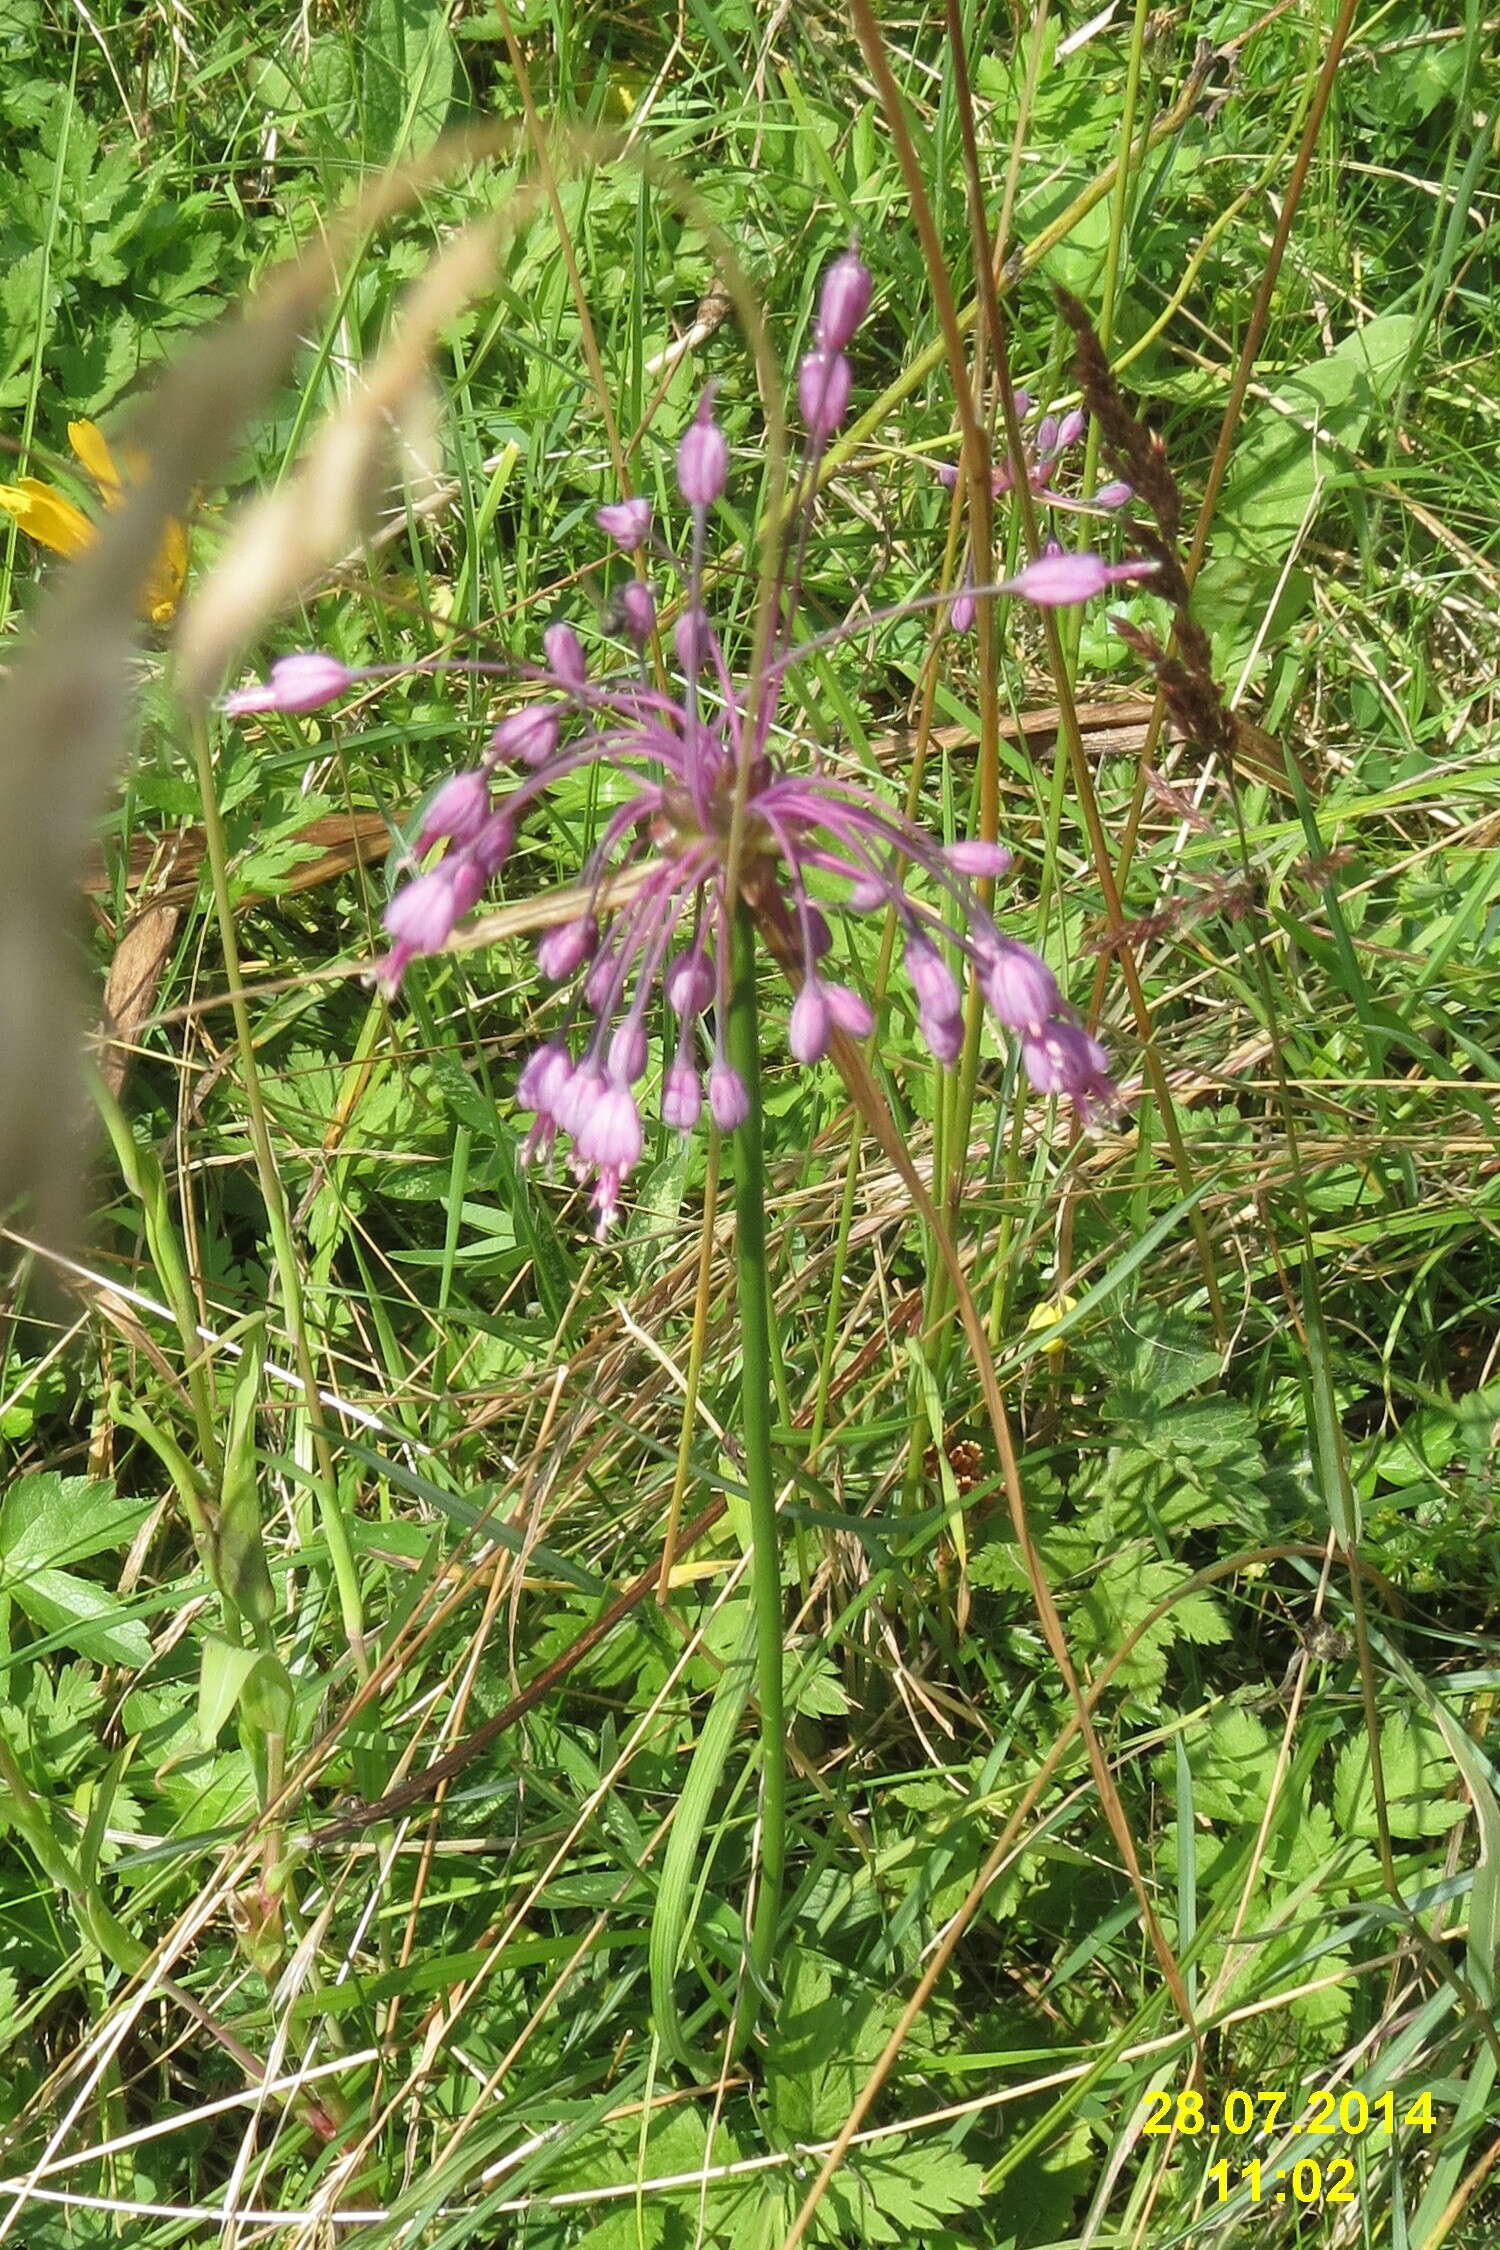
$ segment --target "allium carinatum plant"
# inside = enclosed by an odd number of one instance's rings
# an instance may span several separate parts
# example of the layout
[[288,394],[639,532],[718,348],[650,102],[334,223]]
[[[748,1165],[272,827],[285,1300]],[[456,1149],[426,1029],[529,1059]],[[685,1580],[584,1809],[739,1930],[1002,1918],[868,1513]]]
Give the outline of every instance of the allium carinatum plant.
[[[870,1003],[831,968],[838,916],[894,916],[918,1028],[939,1064],[954,1064],[963,1043],[961,973],[972,979],[1038,1093],[1068,1098],[1085,1118],[1115,1102],[1106,1054],[1069,1008],[1047,963],[996,923],[979,890],[1005,876],[1010,856],[992,839],[942,845],[870,789],[817,758],[785,757],[777,720],[800,649],[793,638],[803,564],[814,529],[819,460],[847,414],[854,379],[848,350],[871,305],[872,276],[850,250],[823,277],[814,343],[797,368],[794,396],[805,433],[797,478],[761,592],[752,662],[738,677],[710,608],[705,567],[711,521],[731,477],[730,449],[709,389],[677,444],[676,477],[689,531],[684,555],[659,536],[646,500],[627,496],[600,507],[595,520],[629,574],[613,601],[605,646],[590,656],[571,624],[555,621],[542,635],[543,661],[464,665],[522,688],[477,759],[441,784],[423,810],[383,922],[391,944],[371,974],[392,997],[416,958],[438,952],[507,864],[520,824],[559,779],[593,767],[609,778],[602,828],[579,877],[584,909],[546,932],[538,965],[568,995],[556,1029],[526,1061],[517,1086],[532,1158],[562,1146],[575,1176],[591,1181],[598,1233],[607,1231],[645,1143],[641,1101],[654,1023],[667,1027],[657,1101],[667,1127],[691,1133],[705,1111],[734,1144],[742,1437],[752,1539],[760,1745],[759,1863],[730,2047],[743,2044],[772,1976],[778,1936],[786,1836],[782,1599],[777,1536],[755,965],[757,935],[770,947],[792,986],[786,1040],[796,1062],[816,1063],[839,1033],[861,1038],[874,1028]],[[1157,566],[1049,547],[999,588],[1044,607],[1075,603]],[[269,683],[229,697],[229,713],[313,710],[393,666],[355,673],[322,653],[299,653],[274,665]],[[1040,491],[1071,431],[1061,426],[1035,446]],[[670,2045],[676,2016],[667,1988],[655,2000]]]
[[[894,914],[920,1035],[940,1063],[953,1063],[962,1044],[960,965],[967,967],[1038,1092],[1068,1097],[1086,1119],[1114,1101],[1106,1055],[1069,1009],[1046,962],[999,927],[974,887],[1005,875],[1009,853],[979,838],[942,846],[870,790],[817,760],[785,763],[775,746],[783,687],[801,652],[791,638],[821,454],[847,414],[853,381],[848,349],[871,303],[871,275],[851,250],[824,275],[814,345],[800,362],[795,389],[806,438],[778,584],[777,630],[752,678],[735,678],[704,593],[709,520],[730,479],[730,450],[709,389],[677,446],[677,483],[690,525],[685,557],[656,536],[649,502],[635,496],[599,507],[595,522],[622,557],[649,558],[658,578],[631,575],[613,601],[610,621],[635,661],[590,660],[572,625],[556,622],[543,633],[541,666],[459,666],[520,675],[530,691],[495,727],[479,760],[443,783],[426,806],[384,921],[391,944],[372,974],[393,997],[414,958],[439,951],[505,866],[521,822],[559,778],[596,765],[626,784],[581,872],[587,909],[542,938],[537,957],[544,976],[571,991],[560,1026],[521,1069],[517,1100],[533,1118],[527,1156],[548,1156],[560,1141],[575,1176],[591,1181],[599,1234],[606,1233],[645,1141],[640,1098],[657,1004],[668,1027],[658,1101],[666,1125],[691,1133],[705,1109],[726,1134],[746,1121],[750,1094],[726,1047],[734,912],[743,901],[795,982],[786,1038],[798,1063],[820,1060],[835,1028],[860,1037],[873,1029],[869,1002],[829,970],[833,914]],[[1049,607],[1076,603],[1153,567],[1050,547],[997,589]],[[228,712],[309,711],[374,676],[306,652],[274,665],[269,683],[228,697]],[[1041,485],[1075,430],[1048,417],[1035,448]],[[670,599],[676,611],[666,664],[658,613]]]

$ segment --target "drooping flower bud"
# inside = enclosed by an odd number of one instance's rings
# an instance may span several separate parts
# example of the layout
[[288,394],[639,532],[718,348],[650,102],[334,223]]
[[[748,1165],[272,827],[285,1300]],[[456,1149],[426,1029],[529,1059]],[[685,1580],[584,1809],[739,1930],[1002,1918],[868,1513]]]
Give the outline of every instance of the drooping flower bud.
[[1008,871],[1012,863],[1012,854],[1002,846],[982,839],[961,839],[944,848],[943,856],[955,871],[968,877],[982,880],[999,878]]
[[827,270],[821,288],[817,333],[817,344],[831,352],[840,353],[845,350],[868,312],[873,290],[872,276],[852,248],[838,258]]
[[713,970],[705,954],[693,947],[679,954],[667,972],[664,987],[669,1005],[680,1018],[691,1020],[704,1012],[713,996],[714,984]]
[[581,691],[587,684],[587,670],[582,646],[574,629],[564,622],[556,622],[544,631],[543,644],[549,666],[558,683],[574,691]]
[[423,858],[435,843],[445,838],[460,846],[470,844],[485,826],[490,814],[489,777],[485,771],[476,769],[450,776],[435,792],[424,811],[415,847],[417,858]]
[[357,676],[337,659],[321,652],[300,652],[276,660],[266,683],[238,690],[225,698],[221,707],[227,715],[235,717],[270,711],[297,714],[315,710],[348,690]]
[[983,966],[983,990],[995,1017],[1007,1028],[1027,1033],[1037,1032],[1062,1004],[1053,973],[1030,948],[1013,940],[998,937],[988,950]]
[[538,966],[551,981],[560,981],[574,973],[581,964],[593,955],[599,941],[599,925],[593,916],[583,916],[548,930],[540,940],[537,951]]
[[661,1112],[664,1123],[682,1132],[690,1132],[696,1125],[702,1110],[702,1088],[697,1072],[680,1053],[668,1068],[663,1079]]
[[845,1033],[856,1038],[866,1038],[874,1027],[874,1016],[868,1002],[850,987],[836,983],[828,983],[823,988],[829,1014],[834,1024]]
[[848,359],[841,351],[831,352],[820,348],[805,356],[799,369],[798,386],[799,407],[810,434],[815,440],[824,441],[837,430],[847,413],[851,393],[852,373]]
[[826,1053],[831,1029],[831,1017],[828,1002],[819,979],[809,978],[804,982],[791,1011],[788,1029],[788,1047],[795,1060],[806,1065],[817,1061]]
[[695,509],[713,506],[723,494],[727,482],[729,455],[727,438],[712,414],[712,390],[704,394],[695,419],[679,442],[677,457],[678,484],[684,501]]
[[709,1105],[714,1122],[721,1132],[733,1132],[744,1122],[749,1113],[749,1096],[743,1080],[735,1069],[726,1062],[714,1061],[709,1074]]
[[621,589],[618,598],[618,613],[623,629],[634,640],[645,643],[650,637],[656,625],[656,603],[650,585],[641,580],[632,580]]
[[646,1034],[639,1020],[628,1017],[616,1029],[611,1038],[608,1054],[608,1065],[612,1076],[625,1083],[634,1083],[642,1077],[646,1069],[648,1050]]
[[1013,578],[1002,583],[1000,591],[1016,593],[1040,607],[1072,606],[1087,601],[1114,584],[1151,575],[1158,568],[1155,560],[1145,558],[1111,565],[1092,552],[1069,553],[1053,545],[1021,569]]
[[706,613],[697,606],[684,610],[678,618],[674,630],[674,648],[679,663],[685,675],[692,676],[702,669],[708,655],[710,628]]
[[977,600],[971,588],[967,586],[954,596],[949,609],[949,620],[951,628],[956,635],[965,635],[973,629],[977,612]]
[[538,766],[544,764],[556,748],[559,735],[559,706],[551,702],[535,702],[510,714],[497,725],[489,740],[488,751],[495,758],[516,758],[527,765]]
[[604,505],[595,512],[595,523],[625,553],[633,552],[643,544],[649,535],[652,512],[650,502],[643,497],[637,496],[629,499]]
[[408,955],[438,952],[446,942],[460,911],[456,906],[451,870],[445,863],[398,889],[383,911],[382,924],[391,937],[397,939]]

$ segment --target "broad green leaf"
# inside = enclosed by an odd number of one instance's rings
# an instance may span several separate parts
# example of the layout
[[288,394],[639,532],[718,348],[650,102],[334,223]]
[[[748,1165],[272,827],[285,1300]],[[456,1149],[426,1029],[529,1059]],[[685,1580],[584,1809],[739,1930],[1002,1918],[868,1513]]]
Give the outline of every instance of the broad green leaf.
[[153,1650],[144,1624],[123,1614],[119,1596],[66,1570],[44,1569],[35,1571],[13,1589],[14,1600],[46,1635],[55,1635],[97,1662],[137,1669],[148,1662]]
[[110,1482],[41,1472],[18,1479],[0,1504],[0,1553],[6,1577],[22,1577],[39,1568],[68,1564],[127,1544],[146,1511],[143,1500],[121,1497]]

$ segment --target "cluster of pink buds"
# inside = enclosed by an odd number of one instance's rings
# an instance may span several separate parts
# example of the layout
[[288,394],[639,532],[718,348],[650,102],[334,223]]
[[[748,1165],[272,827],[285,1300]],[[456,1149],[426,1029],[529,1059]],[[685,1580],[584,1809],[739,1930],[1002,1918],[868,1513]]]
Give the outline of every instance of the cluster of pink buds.
[[[1005,874],[1010,855],[987,840],[941,845],[865,786],[815,762],[807,772],[784,771],[770,745],[778,702],[798,649],[790,645],[797,586],[785,585],[773,642],[756,677],[736,679],[703,599],[706,527],[727,486],[731,454],[709,392],[677,446],[677,483],[692,529],[685,564],[655,537],[649,503],[632,497],[601,506],[595,519],[621,558],[663,557],[683,589],[672,639],[678,678],[665,686],[653,660],[659,589],[635,574],[613,600],[612,627],[636,647],[636,663],[592,668],[576,632],[561,622],[545,631],[542,667],[463,666],[527,680],[529,692],[495,727],[481,761],[444,783],[425,807],[409,855],[410,872],[384,911],[390,947],[371,973],[393,995],[413,957],[438,951],[505,861],[523,815],[561,777],[595,765],[625,783],[580,874],[586,909],[548,931],[537,952],[543,974],[572,992],[562,1025],[524,1064],[517,1101],[533,1117],[526,1156],[546,1156],[562,1136],[576,1177],[590,1179],[601,1236],[644,1147],[638,1089],[650,1067],[653,1029],[661,1032],[660,1116],[668,1127],[691,1132],[705,1108],[724,1133],[744,1122],[749,1096],[725,1048],[733,914],[747,900],[795,985],[787,1042],[798,1062],[817,1062],[837,1031],[860,1038],[874,1029],[870,1003],[831,967],[834,916],[891,913],[898,925],[916,1026],[934,1058],[951,1065],[963,1046],[961,969],[973,977],[996,1024],[1018,1042],[1022,1070],[1040,1093],[1068,1096],[1086,1118],[1116,1103],[1104,1050],[1080,1025],[1040,956],[999,929],[975,888]],[[847,348],[871,305],[871,274],[851,249],[824,276],[813,348],[800,364],[796,388],[811,461],[847,413],[852,381]],[[372,676],[315,653],[282,659],[267,685],[228,698],[227,711],[308,710]],[[1007,585],[1035,603],[1077,602],[1151,566],[1057,552],[1038,557]],[[1038,471],[1062,450],[1066,422],[1036,447]],[[511,786],[495,801],[496,776],[505,769]]]

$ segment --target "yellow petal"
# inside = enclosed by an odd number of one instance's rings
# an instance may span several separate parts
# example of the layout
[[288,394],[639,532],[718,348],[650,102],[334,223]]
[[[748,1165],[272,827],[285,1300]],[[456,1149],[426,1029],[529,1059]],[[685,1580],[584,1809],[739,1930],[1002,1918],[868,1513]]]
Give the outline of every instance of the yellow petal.
[[27,477],[12,485],[0,485],[0,510],[12,516],[24,533],[50,550],[68,556],[78,555],[93,543],[97,535],[96,526],[65,497],[39,480]]
[[154,564],[143,591],[141,606],[144,614],[156,625],[170,624],[175,616],[186,576],[188,557],[188,537],[186,528],[180,521],[170,520]]
[[109,445],[98,427],[92,421],[80,420],[68,424],[68,438],[74,454],[108,501],[119,496],[122,480]]

